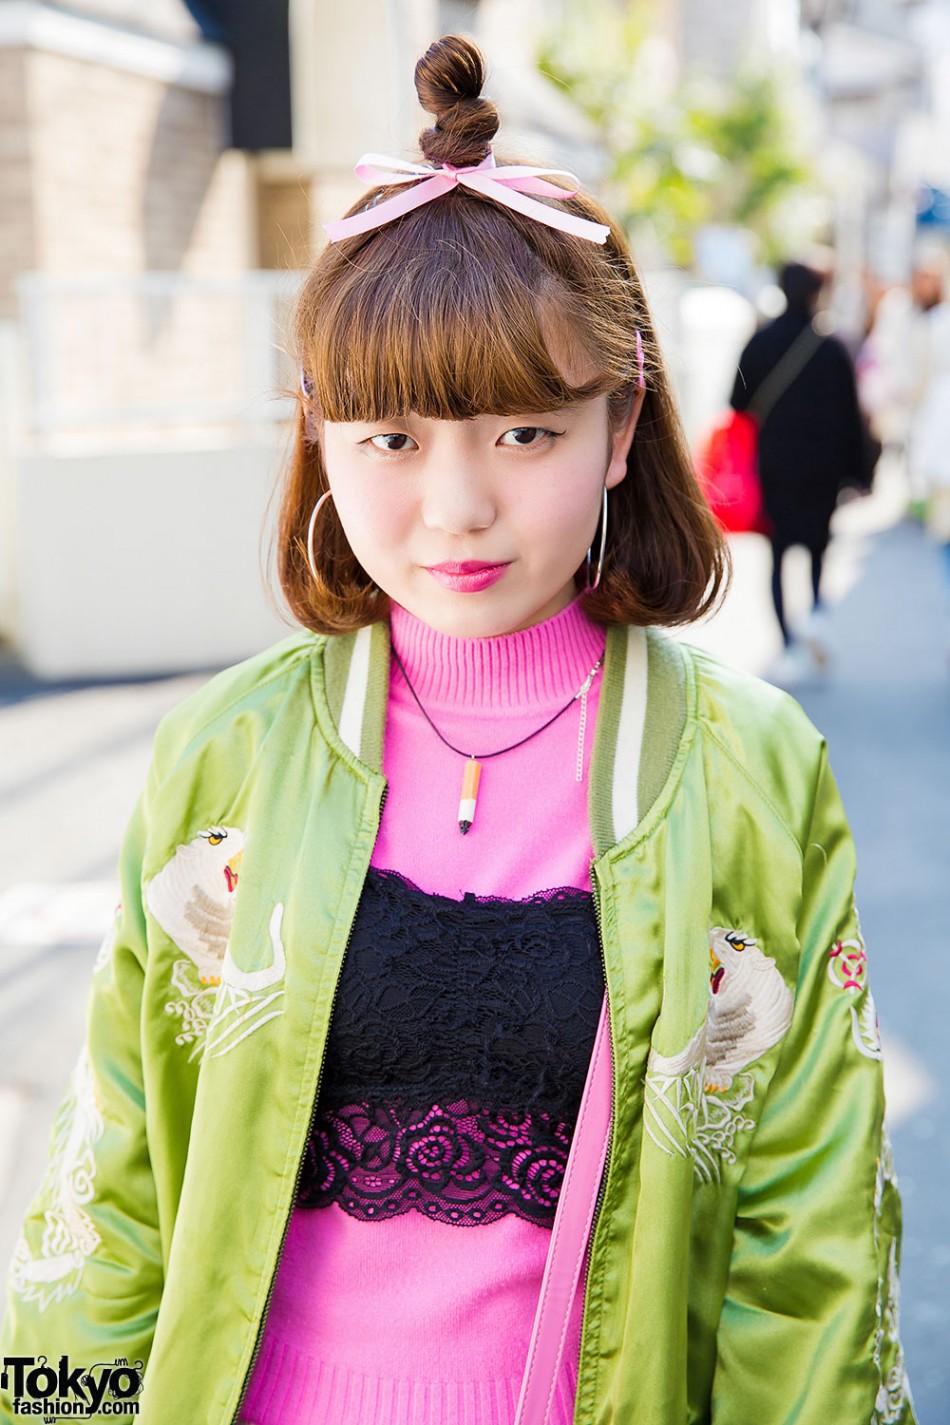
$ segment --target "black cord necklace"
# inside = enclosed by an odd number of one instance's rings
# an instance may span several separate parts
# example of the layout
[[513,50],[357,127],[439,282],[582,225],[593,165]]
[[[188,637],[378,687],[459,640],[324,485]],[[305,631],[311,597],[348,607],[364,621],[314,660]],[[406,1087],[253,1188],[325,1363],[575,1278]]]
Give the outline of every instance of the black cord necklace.
[[539,735],[565,714],[577,700],[581,698],[581,721],[578,749],[578,781],[582,774],[583,740],[586,727],[587,695],[595,677],[604,660],[604,654],[597,660],[578,690],[567,703],[541,726],[516,742],[498,750],[485,753],[466,752],[450,742],[435,724],[423,705],[410,680],[396,649],[392,646],[392,654],[412,696],[423,716],[442,743],[454,753],[466,759],[459,809],[458,825],[461,833],[466,834],[473,823],[481,774],[481,763],[522,746]]

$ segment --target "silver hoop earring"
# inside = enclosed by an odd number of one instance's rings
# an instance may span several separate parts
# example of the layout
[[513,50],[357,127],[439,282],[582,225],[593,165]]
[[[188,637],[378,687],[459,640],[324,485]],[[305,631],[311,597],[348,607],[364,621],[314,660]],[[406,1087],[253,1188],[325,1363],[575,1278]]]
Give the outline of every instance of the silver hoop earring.
[[314,533],[317,517],[325,501],[331,497],[332,492],[328,490],[317,500],[310,517],[307,536],[307,549],[308,563],[313,577],[316,582],[322,582],[316,568],[313,543]]
[[591,581],[592,555],[593,545],[588,548],[586,563],[587,576],[585,592],[592,593],[598,588],[600,582],[603,569],[607,532],[608,509],[607,494],[607,488],[605,483],[603,490],[601,521],[601,534],[599,552],[595,576]]

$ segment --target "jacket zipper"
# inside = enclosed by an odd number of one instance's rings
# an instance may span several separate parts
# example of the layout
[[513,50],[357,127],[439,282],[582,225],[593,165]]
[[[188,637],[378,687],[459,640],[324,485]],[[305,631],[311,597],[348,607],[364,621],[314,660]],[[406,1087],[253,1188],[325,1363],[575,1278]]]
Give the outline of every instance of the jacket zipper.
[[[616,1096],[615,1063],[611,1038],[611,1123],[604,1165],[596,1198],[589,1236],[584,1275],[584,1309],[582,1317],[582,1333],[581,1344],[583,1348],[583,1321],[586,1316],[588,1282],[590,1273],[593,1244],[599,1221],[612,1154],[614,1133],[614,1107]],[[601,903],[601,889],[595,861],[591,863],[594,908],[598,934],[598,941],[604,977],[605,993],[607,992],[607,968],[604,948]],[[608,994],[608,1032],[610,1032],[609,1015],[609,998]]]
[[[261,1349],[268,1315],[285,1247],[298,1190],[303,1173],[304,1157],[317,1115],[319,1096],[326,1054],[326,1041],[325,1037],[303,1152],[300,1157],[291,1198],[291,1205],[286,1218],[270,1283],[268,1289],[254,1347],[231,1424],[238,1425],[241,1412]],[[351,922],[338,971],[331,1002],[327,1036],[335,1007],[344,964],[351,940],[353,926]],[[383,789],[377,815],[377,834],[388,790],[388,783]]]

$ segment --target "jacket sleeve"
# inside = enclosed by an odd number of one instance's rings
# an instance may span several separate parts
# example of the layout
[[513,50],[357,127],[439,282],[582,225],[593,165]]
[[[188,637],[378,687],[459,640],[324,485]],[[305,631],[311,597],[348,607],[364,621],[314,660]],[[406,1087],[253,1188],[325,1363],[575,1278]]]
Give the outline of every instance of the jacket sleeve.
[[873,999],[867,981],[865,950],[854,901],[855,854],[851,835],[822,742],[811,820],[803,846],[803,884],[798,926],[800,968],[794,1012],[738,1189],[734,1242],[720,1327],[712,1415],[713,1425],[778,1425],[794,1420],[797,1425],[912,1425],[914,1418],[899,1336],[898,1288],[900,1205],[883,1119],[882,1061]]
[[[0,1357],[45,1357],[55,1371],[64,1355],[70,1371],[125,1359],[133,1366],[147,1359],[161,1295],[163,1278],[156,1192],[149,1157],[140,1033],[146,954],[146,938],[141,875],[149,801],[148,788],[133,816],[122,846],[120,865],[122,903],[93,971],[88,1003],[86,1039],[68,1089],[53,1124],[46,1177],[28,1210],[11,1264]],[[15,1371],[9,1368],[0,1395],[0,1421],[14,1420]]]

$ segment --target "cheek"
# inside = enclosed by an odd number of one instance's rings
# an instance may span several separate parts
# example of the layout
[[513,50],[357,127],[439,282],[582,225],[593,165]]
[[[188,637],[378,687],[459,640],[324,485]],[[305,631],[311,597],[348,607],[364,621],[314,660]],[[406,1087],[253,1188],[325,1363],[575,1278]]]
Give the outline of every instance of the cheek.
[[548,483],[537,495],[530,507],[524,509],[521,522],[527,541],[539,550],[544,548],[549,562],[580,563],[590,542],[591,532],[599,515],[603,473],[599,466],[579,470],[575,467],[562,473],[562,478]]
[[411,501],[406,488],[401,488],[397,482],[366,478],[366,472],[359,472],[362,478],[350,478],[347,473],[339,469],[328,474],[338,516],[354,553],[364,562],[366,557],[385,557],[403,537],[411,519]]

